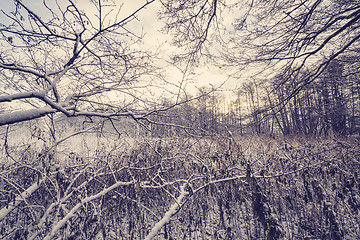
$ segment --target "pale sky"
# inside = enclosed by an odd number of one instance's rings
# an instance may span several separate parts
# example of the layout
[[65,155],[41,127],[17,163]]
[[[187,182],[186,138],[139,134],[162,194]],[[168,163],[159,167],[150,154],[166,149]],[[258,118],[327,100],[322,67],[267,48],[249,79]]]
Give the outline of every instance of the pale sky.
[[[176,68],[166,63],[171,55],[172,54],[180,50],[175,47],[170,45],[171,37],[160,32],[163,25],[162,21],[158,20],[157,13],[160,7],[160,3],[156,1],[140,12],[138,15],[139,22],[135,21],[129,26],[130,30],[140,34],[144,33],[145,35],[142,48],[146,49],[155,50],[160,47],[162,60],[157,64],[164,68],[166,72],[167,80],[175,85],[179,85],[183,79],[181,72]],[[206,65],[194,69],[193,74],[189,75],[192,78],[185,82],[187,89],[190,93],[195,93],[197,88],[203,86],[214,86],[215,88],[222,85],[222,89],[230,90],[240,86],[240,80],[229,77],[232,74],[227,72],[226,73],[222,72],[217,68],[211,65]],[[141,0],[143,1],[126,1],[121,10],[121,18],[130,14],[147,1]],[[43,12],[49,12],[45,10],[41,0],[23,0],[22,2],[32,10],[40,15]],[[94,9],[90,7],[89,0],[75,0],[75,2],[80,9],[84,9],[89,17]],[[8,0],[8,1],[1,0],[0,8],[6,12],[14,8],[13,1]],[[224,19],[222,20],[231,27],[232,18]],[[117,11],[113,11],[108,18],[111,21]],[[5,23],[4,18],[2,13],[0,13],[0,22]],[[175,87],[170,87],[170,91],[176,91]],[[46,1],[50,3],[53,1]]]

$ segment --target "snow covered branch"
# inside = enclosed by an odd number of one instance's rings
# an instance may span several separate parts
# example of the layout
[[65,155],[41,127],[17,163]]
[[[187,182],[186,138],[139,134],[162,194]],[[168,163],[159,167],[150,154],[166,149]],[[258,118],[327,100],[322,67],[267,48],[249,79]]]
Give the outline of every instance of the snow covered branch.
[[0,221],[4,218],[12,211],[21,203],[33,193],[40,187],[43,181],[39,181],[41,182],[36,182],[33,184],[27,189],[20,194],[16,196],[14,201],[11,205],[11,203],[5,207],[0,210]]
[[187,184],[185,184],[180,187],[180,194],[176,201],[164,215],[162,219],[154,225],[154,226],[150,232],[145,239],[146,240],[150,240],[154,237],[155,237],[159,230],[166,224],[170,221],[171,216],[173,216],[181,205],[185,196],[189,194],[185,189],[185,188]]
[[0,114],[0,127],[1,125],[10,124],[26,121],[42,117],[48,114],[57,112],[57,110],[50,107],[42,107],[44,108],[33,109],[29,110],[17,111],[16,112]]
[[55,235],[57,231],[65,225],[68,221],[70,219],[74,216],[77,210],[85,204],[102,196],[120,186],[131,185],[135,183],[133,182],[116,182],[116,183],[109,187],[94,195],[85,198],[81,200],[81,202],[74,206],[64,218],[63,218],[52,227],[52,231],[43,239],[45,240],[49,240]]

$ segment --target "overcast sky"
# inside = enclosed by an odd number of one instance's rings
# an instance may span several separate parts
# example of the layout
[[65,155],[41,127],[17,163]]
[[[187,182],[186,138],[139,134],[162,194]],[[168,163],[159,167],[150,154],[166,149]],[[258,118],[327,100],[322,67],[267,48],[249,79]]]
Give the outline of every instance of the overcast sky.
[[[166,69],[167,80],[175,84],[179,84],[183,79],[182,75],[179,70],[165,63],[174,52],[179,50],[175,47],[170,45],[171,40],[171,36],[163,34],[160,31],[164,24],[164,23],[157,18],[157,13],[160,8],[160,3],[156,1],[138,14],[138,18],[139,22],[133,22],[134,26],[130,29],[138,34],[144,33],[145,35],[143,43],[143,48],[153,50],[160,48],[162,60],[157,63]],[[215,67],[210,64],[199,67],[195,69],[194,73],[186,83],[188,90],[192,93],[194,93],[196,88],[202,86],[214,86],[216,87],[222,85],[222,89],[230,90],[239,86],[239,80],[230,78],[228,73],[223,73]],[[135,0],[137,1],[122,1],[125,2],[120,12],[122,16],[127,16],[140,7],[145,1]],[[23,0],[22,2],[29,7],[36,13],[41,15],[45,12],[47,12],[43,5],[42,0]],[[75,0],[76,4],[87,13],[88,16],[93,15],[94,9],[89,3],[90,0]],[[14,9],[13,1],[10,0],[6,1],[1,1],[0,5],[1,9],[8,13],[10,9]],[[0,15],[0,22],[5,23],[4,16],[1,12]],[[227,19],[223,19],[231,26],[231,18]],[[111,20],[112,16],[110,14],[108,20]],[[113,11],[114,14],[117,11]]]

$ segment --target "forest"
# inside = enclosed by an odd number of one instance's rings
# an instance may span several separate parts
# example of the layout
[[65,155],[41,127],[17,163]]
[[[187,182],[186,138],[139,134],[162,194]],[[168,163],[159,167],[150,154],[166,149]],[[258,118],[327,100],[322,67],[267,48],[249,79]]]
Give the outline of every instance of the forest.
[[[340,239],[359,239],[360,230],[360,0],[355,0],[179,0],[114,1],[110,0],[12,0],[0,6],[0,239],[147,239]],[[200,69],[206,69],[205,74],[199,74]]]

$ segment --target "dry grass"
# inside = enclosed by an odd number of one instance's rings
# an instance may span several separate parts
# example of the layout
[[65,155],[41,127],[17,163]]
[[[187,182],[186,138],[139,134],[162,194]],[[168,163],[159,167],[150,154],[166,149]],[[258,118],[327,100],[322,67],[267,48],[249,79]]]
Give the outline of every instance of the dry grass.
[[[108,140],[87,135],[79,149],[70,149],[75,140],[54,147],[46,146],[41,149],[28,146],[8,146],[1,165],[0,209],[7,209],[18,195],[35,183],[39,183],[38,189],[19,204],[1,220],[0,235],[2,239],[42,239],[47,236],[60,237],[67,239],[92,239],[101,236],[105,239],[143,239],[152,227],[163,215],[179,194],[179,187],[185,183],[189,194],[185,202],[170,222],[159,232],[158,239],[301,239],[309,238],[322,239],[354,239],[359,236],[360,182],[358,174],[360,167],[360,147],[357,141],[333,138],[317,139],[295,136],[290,138],[248,137],[243,138],[218,136],[210,138],[136,139],[124,138]],[[57,224],[65,222],[60,228],[56,228]]]

